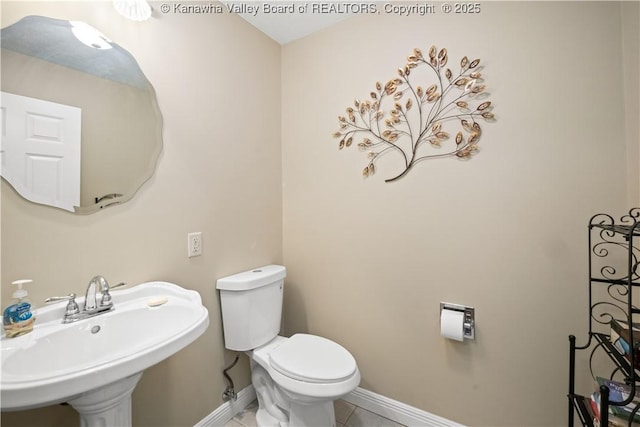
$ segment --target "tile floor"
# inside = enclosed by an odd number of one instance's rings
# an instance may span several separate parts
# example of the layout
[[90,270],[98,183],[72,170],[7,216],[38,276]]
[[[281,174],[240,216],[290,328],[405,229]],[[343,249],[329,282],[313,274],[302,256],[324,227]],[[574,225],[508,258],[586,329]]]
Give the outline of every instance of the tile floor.
[[[337,427],[406,427],[402,425],[361,408],[343,400],[339,400],[334,403],[337,425]],[[227,427],[257,427],[255,415],[257,410],[257,402],[256,400],[243,411],[237,415],[224,426]]]

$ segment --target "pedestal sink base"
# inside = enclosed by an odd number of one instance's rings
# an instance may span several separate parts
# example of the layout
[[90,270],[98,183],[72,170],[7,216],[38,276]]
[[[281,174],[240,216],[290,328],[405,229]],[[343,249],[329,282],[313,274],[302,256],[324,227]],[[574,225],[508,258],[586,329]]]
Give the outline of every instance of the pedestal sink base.
[[67,402],[80,414],[80,427],[98,427],[111,426],[128,427],[132,426],[131,396],[136,385],[143,373],[141,372],[116,382],[99,388],[83,394],[76,398]]

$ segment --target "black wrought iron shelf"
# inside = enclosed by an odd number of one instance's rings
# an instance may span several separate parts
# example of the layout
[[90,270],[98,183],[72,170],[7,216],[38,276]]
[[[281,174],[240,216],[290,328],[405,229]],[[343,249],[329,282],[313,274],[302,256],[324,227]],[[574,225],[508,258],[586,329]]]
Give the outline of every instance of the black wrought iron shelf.
[[[599,214],[592,217],[588,225],[589,259],[589,316],[588,341],[583,345],[577,345],[575,336],[569,335],[570,346],[568,426],[573,427],[576,413],[582,426],[594,427],[594,424],[603,427],[610,425],[609,410],[611,406],[618,406],[637,401],[635,394],[640,395],[640,364],[635,356],[640,350],[635,343],[640,342],[640,332],[630,327],[627,339],[631,348],[625,353],[611,342],[610,335],[612,321],[625,322],[629,325],[637,324],[640,319],[640,309],[634,303],[633,293],[640,283],[640,208],[633,208],[617,222],[610,214]],[[623,402],[609,400],[609,388],[601,384],[598,391],[600,402],[598,411],[593,411],[592,395],[585,396],[575,392],[576,365],[576,353],[583,350],[591,350],[590,370],[595,382],[596,377],[607,377],[628,385],[631,395]],[[600,375],[594,371],[593,360],[595,352],[603,352],[611,363],[612,367],[610,374]],[[640,426],[632,420],[638,410],[637,407],[627,422],[627,426]],[[599,412],[601,420],[594,420],[594,412]],[[601,369],[600,363],[597,369]]]
[[592,227],[601,229],[625,236],[633,236],[640,237],[640,227],[635,227],[632,225],[610,224],[592,224]]

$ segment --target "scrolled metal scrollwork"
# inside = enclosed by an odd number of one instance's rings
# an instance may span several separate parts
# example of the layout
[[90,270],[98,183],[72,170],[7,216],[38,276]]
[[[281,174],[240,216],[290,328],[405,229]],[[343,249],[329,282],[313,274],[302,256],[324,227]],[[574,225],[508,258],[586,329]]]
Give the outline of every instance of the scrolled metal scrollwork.
[[599,278],[611,281],[633,281],[640,278],[640,249],[633,246],[631,239],[633,235],[640,235],[640,208],[633,208],[627,214],[621,217],[620,221],[617,225],[612,216],[605,214],[597,214],[591,218],[589,227],[593,232],[592,237],[597,240],[591,244],[591,251],[594,256],[594,261],[599,260],[598,265],[592,265],[592,274],[596,272],[600,275],[592,275],[592,278]]
[[610,284],[607,288],[607,292],[611,297],[612,299],[625,305],[625,307],[628,302],[628,297],[630,292],[628,286],[617,284]]
[[600,269],[601,276],[608,279],[615,279],[616,270],[615,267],[611,266],[605,266]]
[[596,214],[591,218],[589,223],[590,227],[597,225],[603,226],[604,225],[613,225],[615,222],[614,218],[611,215],[607,214]]
[[[611,239],[615,237],[615,232],[607,228],[601,228],[599,231],[599,236],[602,242],[594,244],[591,249],[592,253],[598,257],[603,258],[609,256],[609,251],[606,246],[607,244],[611,243]],[[615,222],[613,217],[607,214],[597,214],[592,217],[589,224],[590,228],[597,226],[603,227],[606,226],[612,226]]]
[[[612,302],[604,301],[599,301],[591,306],[591,316],[594,321],[600,324],[605,325],[610,325],[612,319],[627,318],[627,314],[626,309]],[[620,312],[620,316],[617,317],[612,314],[611,311]],[[614,298],[618,301],[625,303],[627,302]],[[608,311],[608,309],[616,309],[614,310]]]
[[637,226],[640,221],[640,207],[636,208],[632,208],[629,212],[629,213],[621,217],[621,223],[623,224],[627,224],[631,226]]
[[[628,272],[637,276],[638,252],[637,248],[629,248],[628,244],[611,240],[599,242],[593,245],[592,252],[596,257],[607,264],[598,267],[594,266],[594,272],[598,271],[601,278],[609,280],[620,280],[625,281],[629,279]],[[628,255],[631,255],[636,268],[629,271],[626,265]],[[615,262],[620,266],[618,267],[612,264]],[[618,273],[619,269],[623,272]],[[598,278],[598,275],[593,276]]]

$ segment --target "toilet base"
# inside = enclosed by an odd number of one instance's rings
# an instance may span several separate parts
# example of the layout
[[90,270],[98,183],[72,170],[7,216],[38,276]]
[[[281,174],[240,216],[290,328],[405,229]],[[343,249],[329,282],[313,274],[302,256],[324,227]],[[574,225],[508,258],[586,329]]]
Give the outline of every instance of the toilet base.
[[[283,427],[283,424],[279,421],[271,416],[267,411],[267,410],[259,408],[256,414],[256,423],[258,427]],[[288,426],[288,422],[284,425]]]
[[333,401],[326,401],[321,403],[312,405],[304,405],[292,404],[290,415],[290,420],[289,424],[291,427],[296,426],[319,426],[336,427],[334,405]]
[[269,375],[259,364],[251,359],[252,381],[257,396],[259,408],[256,415],[257,427],[336,427],[334,405],[333,400],[317,400],[313,402],[299,403],[285,397],[284,393],[278,388]]
[[335,415],[333,401],[329,401],[319,405],[293,405],[290,408],[288,421],[281,421],[271,416],[267,410],[263,408],[259,408],[256,414],[257,427],[294,427],[309,426],[336,427]]

